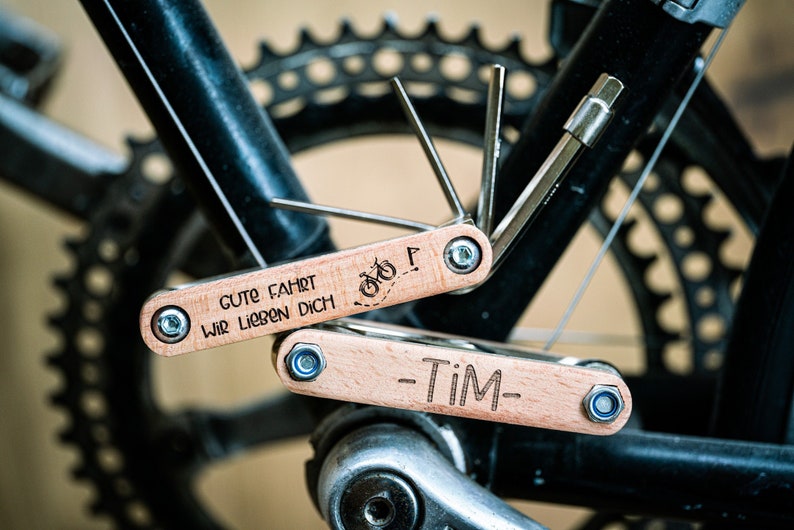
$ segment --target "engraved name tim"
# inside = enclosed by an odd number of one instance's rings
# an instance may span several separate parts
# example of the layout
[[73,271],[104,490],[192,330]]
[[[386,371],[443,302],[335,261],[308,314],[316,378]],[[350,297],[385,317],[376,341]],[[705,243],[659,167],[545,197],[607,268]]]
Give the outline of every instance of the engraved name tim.
[[[445,403],[451,406],[465,407],[470,403],[472,396],[477,403],[489,399],[491,411],[497,411],[500,398],[509,399],[520,399],[522,394],[511,392],[501,392],[502,380],[502,370],[496,369],[486,380],[483,373],[478,373],[474,365],[470,364],[461,365],[457,363],[453,364],[447,360],[427,357],[421,360],[428,365],[426,403]],[[397,383],[406,384],[417,384],[417,379],[400,378]]]

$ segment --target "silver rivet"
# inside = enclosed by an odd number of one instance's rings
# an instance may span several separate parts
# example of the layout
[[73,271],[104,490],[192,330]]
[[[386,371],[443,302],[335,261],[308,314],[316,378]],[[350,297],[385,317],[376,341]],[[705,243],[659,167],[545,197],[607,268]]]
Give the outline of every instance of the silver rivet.
[[585,397],[583,401],[583,405],[588,416],[591,421],[599,423],[610,423],[614,422],[623,410],[625,405],[622,397],[617,387],[610,385],[594,385]]
[[306,382],[315,380],[326,367],[326,361],[320,347],[316,344],[302,343],[297,343],[292,348],[285,358],[288,371],[293,380]]
[[444,254],[445,263],[450,270],[458,274],[467,274],[473,271],[479,266],[482,257],[482,253],[480,248],[476,241],[468,237],[458,237],[449,242],[445,249]]
[[184,339],[188,334],[190,330],[190,320],[188,315],[182,308],[175,306],[167,306],[160,309],[153,315],[152,322],[152,330],[156,338],[162,342],[169,344],[177,343]]
[[390,528],[409,529],[418,527],[421,512],[419,499],[411,484],[401,477],[388,471],[379,471],[369,470],[350,480],[341,496],[338,507],[343,528],[366,528],[372,530]]

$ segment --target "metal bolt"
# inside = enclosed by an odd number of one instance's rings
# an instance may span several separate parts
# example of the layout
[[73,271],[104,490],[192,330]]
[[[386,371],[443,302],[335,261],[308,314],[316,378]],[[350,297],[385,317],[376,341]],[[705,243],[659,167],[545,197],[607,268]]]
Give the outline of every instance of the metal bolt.
[[184,339],[188,334],[190,330],[190,319],[188,315],[182,308],[175,306],[167,306],[158,310],[152,317],[152,330],[156,338],[162,342],[169,344],[177,343]]
[[341,497],[339,508],[344,528],[359,530],[395,530],[412,529],[418,527],[420,516],[420,503],[412,486],[403,478],[389,471],[368,472],[352,480]]
[[468,237],[459,237],[450,241],[445,248],[444,255],[445,263],[450,270],[458,274],[467,274],[478,268],[482,258],[482,253],[480,248],[476,241]]
[[377,496],[367,501],[364,508],[364,518],[370,525],[382,527],[392,522],[395,517],[395,507],[390,498]]
[[599,423],[610,423],[614,422],[623,410],[625,405],[622,397],[617,387],[612,385],[594,385],[585,397],[583,403],[586,413],[591,421]]
[[297,343],[292,348],[286,357],[287,369],[293,380],[306,382],[315,380],[326,367],[326,361],[320,347],[316,344],[302,343]]

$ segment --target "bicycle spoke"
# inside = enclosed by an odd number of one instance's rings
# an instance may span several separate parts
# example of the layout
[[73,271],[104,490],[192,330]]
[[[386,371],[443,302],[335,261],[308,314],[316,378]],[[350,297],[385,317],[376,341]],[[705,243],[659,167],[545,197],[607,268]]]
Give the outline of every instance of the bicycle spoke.
[[706,71],[725,38],[728,28],[722,30],[705,59],[700,60],[697,73],[686,94],[682,100],[659,141],[653,154],[646,164],[631,193],[605,239],[602,245],[555,329],[554,333],[544,345],[544,350],[548,350],[555,344],[571,317],[607,252],[618,231],[625,221],[631,208],[636,200],[648,176],[651,172],[668,141],[680,118],[704,76]]
[[[569,344],[591,344],[630,347],[639,347],[643,345],[645,341],[652,340],[652,337],[646,337],[637,335],[627,334],[595,332],[572,330],[566,330],[558,337],[557,342]],[[513,341],[544,343],[550,339],[553,335],[555,329],[547,328],[540,328],[518,327],[513,330],[508,340]]]

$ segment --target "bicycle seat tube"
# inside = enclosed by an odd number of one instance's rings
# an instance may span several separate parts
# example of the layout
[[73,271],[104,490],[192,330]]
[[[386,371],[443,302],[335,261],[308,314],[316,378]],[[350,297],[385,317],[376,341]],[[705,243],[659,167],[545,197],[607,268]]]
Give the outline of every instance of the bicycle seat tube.
[[267,205],[273,197],[307,201],[306,196],[289,162],[289,156],[270,119],[255,103],[239,70],[229,55],[211,21],[198,0],[141,0],[134,2],[115,0],[81,0],[82,4],[135,93],[182,177],[194,192],[200,206],[210,219],[234,254],[257,253],[266,261],[278,261],[330,248],[325,221],[319,218],[271,208]]

